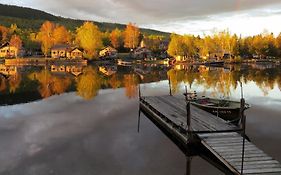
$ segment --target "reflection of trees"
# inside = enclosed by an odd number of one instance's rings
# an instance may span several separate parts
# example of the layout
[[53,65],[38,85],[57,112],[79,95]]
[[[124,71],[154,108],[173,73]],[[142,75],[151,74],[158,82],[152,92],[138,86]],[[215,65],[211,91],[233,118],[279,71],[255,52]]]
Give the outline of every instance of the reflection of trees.
[[172,93],[177,93],[179,89],[179,85],[182,80],[183,82],[184,75],[184,71],[180,70],[181,71],[178,71],[174,69],[170,69],[167,73],[168,77],[170,81],[170,85],[171,87]]
[[96,96],[98,92],[101,87],[101,79],[98,74],[97,71],[90,67],[88,67],[83,70],[83,74],[78,78],[77,83],[77,94],[87,100],[89,100]]
[[218,95],[229,96],[231,93],[231,89],[237,89],[239,81],[243,81],[245,83],[251,81],[255,82],[258,87],[263,91],[264,95],[267,95],[269,91],[273,89],[276,84],[281,89],[281,69],[246,69],[242,70],[238,69],[226,70],[222,68],[218,68],[210,71],[210,68],[204,67],[199,67],[198,70],[177,70],[173,69],[169,70],[167,74],[170,78],[171,82],[171,86],[174,93],[178,91],[179,85],[181,82],[188,83],[191,87],[191,84],[195,84],[203,86],[205,90],[209,89],[213,89],[212,90],[213,95]]
[[109,80],[108,82],[110,86],[114,89],[119,88],[121,86],[122,82],[119,80],[117,75],[115,74],[113,75],[112,76]]
[[190,89],[192,88],[192,84],[196,83],[197,84],[201,85],[205,88],[203,89],[208,89],[212,88],[213,90],[214,95],[221,94],[219,95],[229,96],[231,91],[231,87],[237,88],[237,82],[241,78],[236,76],[238,75],[234,73],[236,72],[227,72],[222,69],[211,71],[207,68],[205,67],[201,67],[197,70],[199,71],[191,69],[187,70],[178,70],[172,69],[168,71],[168,76],[170,77],[172,92],[175,93],[177,92],[179,88],[179,84],[182,82],[189,85]]
[[69,87],[71,84],[71,79],[68,77],[60,77],[49,74],[51,73],[47,70],[42,70],[42,71],[38,73],[38,72],[30,74],[29,77],[32,80],[37,80],[39,83],[40,84],[38,89],[40,94],[44,98],[50,97],[51,95],[64,93]]
[[15,93],[16,91],[19,87],[22,79],[20,74],[18,73],[10,77],[9,78],[9,87],[10,93]]
[[4,77],[0,75],[0,92],[2,92],[6,90],[6,85],[7,87],[6,82],[6,81]]
[[135,74],[125,74],[123,79],[126,93],[126,96],[129,98],[135,98],[137,96],[138,92],[138,88],[137,86],[139,82],[138,80],[138,76]]

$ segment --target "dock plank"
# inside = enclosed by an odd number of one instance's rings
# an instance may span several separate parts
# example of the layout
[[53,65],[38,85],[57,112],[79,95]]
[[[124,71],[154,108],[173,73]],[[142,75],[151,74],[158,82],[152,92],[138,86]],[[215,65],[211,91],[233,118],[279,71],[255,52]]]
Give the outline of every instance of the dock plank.
[[[239,175],[241,171],[243,147],[243,137],[237,133],[233,132],[234,133],[212,134],[199,134],[199,137],[202,139],[201,142],[204,145],[217,157],[229,167],[233,168]],[[280,163],[269,156],[262,151],[253,144],[245,139],[244,155],[243,166],[243,174],[254,174],[277,173],[281,173],[281,167]],[[229,141],[235,141],[231,143]]]

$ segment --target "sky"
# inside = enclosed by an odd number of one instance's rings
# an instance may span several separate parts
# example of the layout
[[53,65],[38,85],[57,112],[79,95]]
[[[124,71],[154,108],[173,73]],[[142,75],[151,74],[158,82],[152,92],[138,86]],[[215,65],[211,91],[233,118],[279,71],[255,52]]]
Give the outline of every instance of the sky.
[[265,31],[272,32],[277,36],[281,31],[281,0],[0,0],[0,3],[18,5],[42,10],[60,16],[86,20],[94,20],[102,22],[127,23],[132,22],[141,27],[149,28],[169,32],[173,32],[181,34],[191,34],[200,35],[209,34],[214,32],[228,29],[231,33],[235,33],[239,35],[246,36],[258,34]]

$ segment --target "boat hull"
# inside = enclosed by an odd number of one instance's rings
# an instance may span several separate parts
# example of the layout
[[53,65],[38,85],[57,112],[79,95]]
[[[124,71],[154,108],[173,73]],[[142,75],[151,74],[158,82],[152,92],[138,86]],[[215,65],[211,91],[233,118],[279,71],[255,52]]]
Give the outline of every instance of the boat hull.
[[192,102],[190,103],[197,107],[214,115],[219,117],[236,125],[238,125],[239,122],[241,117],[240,114],[240,108],[233,108],[215,107],[207,106],[199,104],[195,102]]

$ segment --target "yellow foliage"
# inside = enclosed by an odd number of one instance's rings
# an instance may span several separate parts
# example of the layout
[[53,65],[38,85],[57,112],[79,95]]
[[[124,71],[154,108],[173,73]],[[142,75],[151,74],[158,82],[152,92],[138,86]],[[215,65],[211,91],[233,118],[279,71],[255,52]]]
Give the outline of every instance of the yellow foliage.
[[95,25],[91,22],[85,22],[82,26],[77,29],[76,33],[76,41],[80,46],[82,48],[85,50],[86,54],[85,56],[90,59],[97,56],[98,51],[103,47],[102,38],[102,34],[97,26]]

